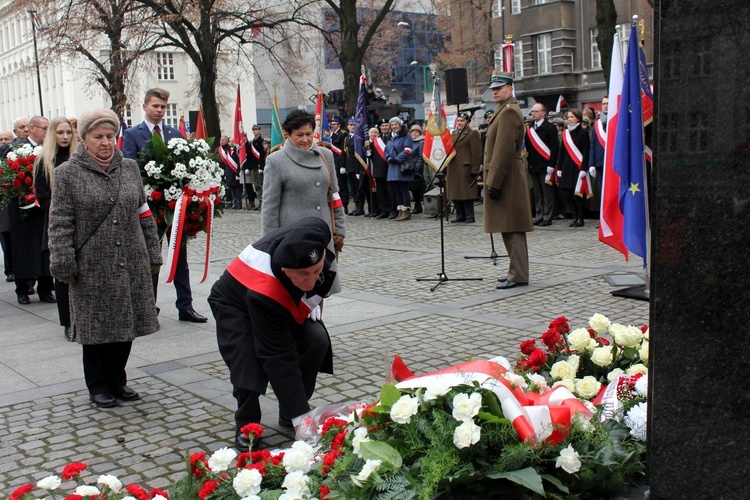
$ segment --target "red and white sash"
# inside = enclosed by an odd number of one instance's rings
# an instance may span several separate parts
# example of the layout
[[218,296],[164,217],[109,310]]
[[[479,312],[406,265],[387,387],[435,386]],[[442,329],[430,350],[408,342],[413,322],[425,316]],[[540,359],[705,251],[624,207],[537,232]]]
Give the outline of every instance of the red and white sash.
[[562,136],[564,145],[569,155],[574,162],[577,166],[579,170],[582,168],[583,157],[581,152],[575,144],[568,129],[566,129]]
[[148,217],[152,217],[153,215],[148,204],[149,203],[144,203],[138,210],[139,215],[139,219],[147,218]]
[[223,147],[219,147],[219,153],[221,158],[223,162],[231,168],[235,174],[238,172],[238,166],[232,157],[230,153],[226,151]]
[[541,139],[534,128],[527,126],[527,134],[533,147],[543,158],[549,162],[551,157],[551,152],[549,148]]
[[381,137],[377,137],[373,144],[374,147],[377,152],[382,159],[387,161],[385,150],[385,144]]
[[562,136],[565,147],[569,155],[578,168],[579,170],[579,176],[575,187],[574,194],[581,197],[590,198],[593,196],[593,190],[590,178],[583,164],[583,155],[573,141],[569,130],[566,129]]
[[606,132],[602,123],[600,119],[595,122],[595,127],[594,127],[596,134],[598,140],[602,148],[606,150],[606,143],[607,141],[606,136]]
[[230,274],[247,288],[273,300],[288,310],[298,324],[303,324],[311,311],[324,299],[318,295],[304,297],[297,304],[287,290],[273,274],[271,266],[271,255],[249,245],[240,254],[227,268]]
[[254,157],[258,160],[260,160],[260,155],[259,151],[255,148],[254,144],[251,141],[251,151]]

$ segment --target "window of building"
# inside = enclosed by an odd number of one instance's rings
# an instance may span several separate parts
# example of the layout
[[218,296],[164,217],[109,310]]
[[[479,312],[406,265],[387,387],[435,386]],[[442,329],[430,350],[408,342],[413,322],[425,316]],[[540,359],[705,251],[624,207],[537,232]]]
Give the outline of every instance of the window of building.
[[125,123],[125,125],[129,128],[133,126],[132,111],[131,107],[128,103],[125,106],[123,119]]
[[174,71],[173,54],[165,52],[156,52],[157,62],[157,80],[175,80]]
[[168,103],[166,107],[165,113],[163,119],[163,123],[169,126],[176,128],[178,127],[179,118],[177,114],[177,103]]
[[511,14],[513,15],[520,14],[521,10],[521,0],[511,0]]
[[519,79],[523,77],[524,72],[523,63],[523,42],[520,40],[514,42],[514,62],[515,78]]
[[710,51],[711,49],[710,40],[704,39],[697,42],[695,49],[695,56],[693,60],[694,67],[693,71],[693,75],[706,76],[711,74],[711,62]]
[[591,62],[591,68],[594,69],[601,68],[601,56],[599,51],[597,39],[598,33],[598,28],[594,28],[590,30]]
[[540,74],[552,73],[552,57],[551,38],[551,34],[547,34],[537,35],[537,71]]
[[693,152],[703,152],[707,151],[708,133],[708,118],[707,113],[701,111],[690,113],[688,151]]
[[498,18],[502,17],[503,8],[503,4],[504,0],[495,0],[492,4],[492,17],[494,18]]
[[680,48],[676,47],[668,51],[665,50],[663,54],[660,54],[661,62],[663,70],[662,73],[665,79],[674,79],[680,77],[681,69]]
[[627,24],[622,25],[617,25],[617,32],[620,38],[621,50],[621,58],[624,64],[626,58],[627,50],[628,46],[629,38],[631,31],[631,25]]
[[496,70],[502,70],[503,66],[502,62],[503,58],[503,55],[502,48],[499,48],[494,51],[494,66]]

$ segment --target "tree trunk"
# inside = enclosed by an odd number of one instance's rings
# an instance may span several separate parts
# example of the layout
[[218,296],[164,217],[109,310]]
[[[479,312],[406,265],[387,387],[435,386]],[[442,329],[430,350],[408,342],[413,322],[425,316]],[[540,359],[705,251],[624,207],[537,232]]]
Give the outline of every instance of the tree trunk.
[[360,48],[358,38],[360,27],[357,17],[357,7],[356,0],[342,0],[340,4],[341,9],[339,19],[341,34],[341,49],[339,58],[342,66],[344,82],[344,97],[347,107],[347,118],[353,116],[356,109],[359,86],[359,80],[364,53],[364,50]]
[[601,65],[607,89],[609,88],[609,82],[612,52],[612,42],[615,31],[617,16],[614,0],[596,0],[596,19],[598,31],[597,42],[601,58]]

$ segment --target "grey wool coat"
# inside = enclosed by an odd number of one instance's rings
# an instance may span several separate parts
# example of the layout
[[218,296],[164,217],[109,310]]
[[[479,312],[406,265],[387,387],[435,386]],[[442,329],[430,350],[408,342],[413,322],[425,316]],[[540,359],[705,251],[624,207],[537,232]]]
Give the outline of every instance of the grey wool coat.
[[139,218],[139,209],[146,201],[138,167],[134,160],[126,159],[116,149],[111,165],[104,172],[83,147],[75,152],[68,161],[56,168],[54,173],[49,223],[50,271],[56,278],[66,281],[73,276],[75,283],[70,286],[71,313],[79,342],[86,345],[131,341],[137,337],[153,333],[159,329],[154,297],[150,266],[162,263],[156,227],[153,217]]
[[[294,147],[288,139],[281,149],[269,155],[266,160],[263,185],[263,207],[261,212],[262,232],[261,236],[265,236],[274,230],[306,217],[317,217],[324,221],[332,229],[332,216],[328,198],[328,188],[331,183],[333,192],[338,194],[339,188],[334,167],[333,152],[315,145],[309,150],[304,150]],[[345,213],[342,206],[333,210],[333,217],[336,227],[335,234],[345,237],[346,233]],[[341,289],[336,260],[330,269],[338,274],[329,293],[338,293]],[[332,239],[328,246],[328,252],[335,253]],[[323,156],[329,170],[325,170]]]

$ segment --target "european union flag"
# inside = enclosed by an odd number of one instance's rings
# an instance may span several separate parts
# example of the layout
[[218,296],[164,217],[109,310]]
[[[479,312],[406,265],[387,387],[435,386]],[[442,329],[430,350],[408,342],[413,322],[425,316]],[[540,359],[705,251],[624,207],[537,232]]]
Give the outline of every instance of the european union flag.
[[615,139],[613,162],[613,168],[620,177],[619,196],[619,203],[623,216],[623,241],[628,250],[644,259],[644,268],[647,263],[647,229],[648,225],[647,194],[644,154],[643,119],[641,100],[641,86],[639,76],[639,56],[638,35],[634,25],[631,31],[625,68],[623,86],[618,113],[618,127]]

